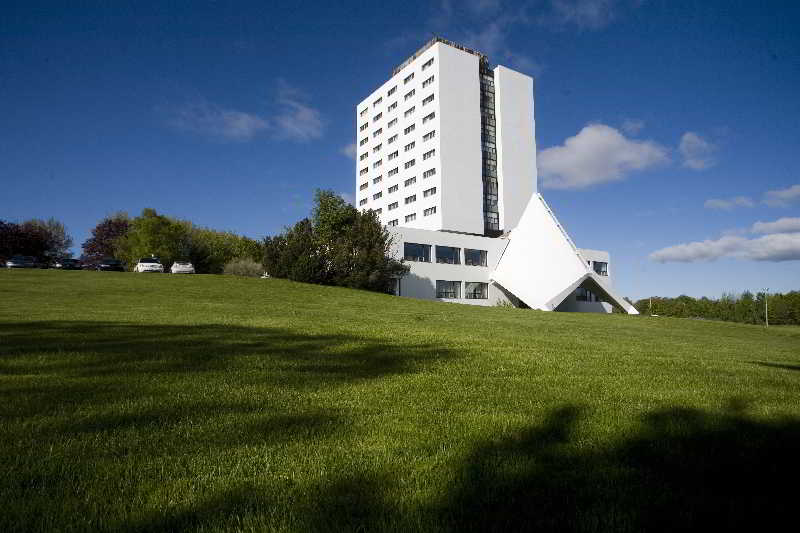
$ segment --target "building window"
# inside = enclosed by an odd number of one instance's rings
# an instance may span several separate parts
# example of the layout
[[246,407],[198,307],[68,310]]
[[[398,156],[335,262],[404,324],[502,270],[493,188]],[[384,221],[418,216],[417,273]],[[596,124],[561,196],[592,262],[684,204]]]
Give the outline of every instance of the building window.
[[359,112],[359,116],[362,117],[367,113],[368,109],[366,108]]
[[404,101],[406,101],[412,97],[413,97],[415,93],[415,89],[412,89],[412,90],[405,94],[404,97]]
[[431,120],[435,118],[435,112],[431,112],[431,113],[427,115],[422,119],[422,123],[424,124]]
[[414,77],[414,73],[411,73],[410,75],[404,78],[404,84],[406,84],[410,82]]
[[389,122],[387,126],[387,128],[391,128],[392,127],[396,124],[397,124],[398,120],[399,119],[395,118]]
[[423,160],[426,160],[434,156],[435,154],[435,149],[433,149],[423,154]]
[[359,190],[363,190],[367,188],[368,186],[368,182],[367,182],[360,184]]
[[598,274],[602,276],[608,276],[608,263],[604,262],[594,261],[593,266],[594,271]]
[[466,249],[465,247],[464,254],[465,265],[476,266],[487,266],[487,251],[483,250],[471,249]]
[[394,158],[398,157],[399,153],[397,150],[389,154],[387,159],[390,160],[394,159]]
[[368,168],[364,167],[366,168],[361,169],[359,173],[359,175],[363,175],[367,173],[368,173]]
[[415,127],[415,124],[411,124],[411,125],[404,129],[404,134],[408,134],[414,131]]
[[398,206],[398,202],[394,202],[394,203],[388,205],[388,210],[390,210],[390,211],[397,208]]
[[368,152],[359,156],[359,160],[362,161],[368,157]]
[[601,301],[596,294],[589,290],[582,287],[578,287],[575,292],[577,301],[593,302],[597,302]]
[[461,281],[454,281],[436,280],[436,298],[455,299],[460,298]]
[[421,262],[430,262],[431,260],[430,255],[431,245],[406,242],[404,244],[404,259],[408,261]]
[[396,101],[394,102],[388,106],[387,110],[390,111],[394,110],[397,106],[398,104]]
[[382,197],[382,192],[380,191],[374,194],[373,195],[373,200],[376,200]]
[[407,179],[406,179],[404,183],[404,186],[407,187],[416,183],[416,177],[412,177]]
[[373,122],[375,122],[381,118],[382,117],[382,113],[379,113],[373,117]]
[[405,198],[403,203],[407,205],[416,201],[416,195],[412,195],[410,196]]
[[360,141],[359,145],[362,146],[368,142],[368,138],[364,138]]
[[381,103],[382,101],[382,97],[379,97],[378,99],[373,102],[373,107],[375,107]]
[[435,207],[431,207],[424,210],[424,216],[428,216],[432,215],[436,213],[436,207],[434,206]]
[[422,105],[425,105],[433,101],[434,100],[434,96],[432,93],[431,95],[427,97],[422,101]]
[[424,88],[431,84],[434,80],[434,76],[431,76],[425,80],[422,84],[422,88]]
[[488,299],[488,283],[482,282],[465,282],[465,299]]
[[407,169],[413,167],[415,164],[415,160],[413,159],[409,161],[408,161],[404,164],[404,168]]
[[423,191],[423,195],[424,197],[428,197],[436,194],[436,187],[432,187]]
[[376,137],[382,133],[382,128],[379,128],[379,129],[373,132],[373,138]]
[[433,130],[423,136],[423,141],[427,141],[433,139],[435,136],[435,130]]
[[405,111],[404,114],[404,118],[406,118],[412,114],[413,114],[415,110],[415,106],[412,106],[412,107]]
[[374,147],[373,148],[373,153],[374,153],[380,150],[382,146],[382,144],[379,144]]
[[389,221],[387,225],[393,227],[398,225],[398,219],[394,219],[390,221]]
[[368,127],[368,123],[365,123],[359,127],[359,131],[363,131]]
[[390,170],[387,175],[388,176],[390,177],[395,175],[399,172],[399,168],[398,167],[394,167],[396,168]]
[[382,208],[379,208],[374,210],[377,215],[381,215],[382,213]]
[[405,144],[404,151],[406,152],[414,148],[415,144],[415,143],[413,140],[412,142],[406,145]]
[[387,96],[390,96],[396,92],[397,88],[397,86],[394,86],[388,91]]
[[366,199],[368,198],[363,198],[365,199],[360,200],[359,205],[362,206],[366,204],[368,200]]
[[432,65],[434,61],[434,58],[431,58],[422,65],[421,70],[423,70],[423,71]]
[[423,173],[423,179],[425,179],[435,175],[436,173],[436,169],[434,168],[428,170]]
[[399,185],[396,184],[388,188],[388,193],[393,193],[399,190]]
[[416,213],[413,213],[405,216],[405,223],[413,221],[416,219]]
[[382,165],[382,160],[379,160],[374,163],[373,164],[373,169],[377,168]]
[[388,139],[387,144],[390,144],[397,140],[398,136],[398,134],[395,134]]
[[378,176],[372,180],[373,184],[376,184],[382,181],[382,176]]
[[460,248],[441,246],[436,245],[436,262],[446,264],[460,264]]

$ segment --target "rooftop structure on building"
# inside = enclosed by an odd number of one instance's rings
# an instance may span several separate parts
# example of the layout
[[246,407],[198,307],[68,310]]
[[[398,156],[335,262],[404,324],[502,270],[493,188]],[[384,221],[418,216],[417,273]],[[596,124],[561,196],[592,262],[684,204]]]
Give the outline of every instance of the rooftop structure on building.
[[396,293],[400,295],[486,305],[502,302],[548,310],[610,310],[613,303],[631,313],[636,310],[612,291],[607,253],[577,249],[537,189],[533,78],[503,66],[490,67],[487,55],[436,36],[391,71],[391,76],[356,106],[357,141],[356,202],[361,210],[371,209],[395,235],[395,254],[407,260],[412,272],[397,283]]

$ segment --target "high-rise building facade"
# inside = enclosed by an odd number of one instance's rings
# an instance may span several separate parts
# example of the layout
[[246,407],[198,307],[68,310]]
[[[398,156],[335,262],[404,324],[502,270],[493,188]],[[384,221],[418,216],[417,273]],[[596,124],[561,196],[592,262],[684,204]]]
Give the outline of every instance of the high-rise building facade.
[[392,70],[391,77],[357,106],[357,175],[356,200],[359,208],[375,210],[385,225],[496,236],[517,223],[528,200],[536,190],[535,145],[533,127],[533,86],[532,78],[501,66],[491,69],[486,55],[440,39],[433,39],[401,65]]
[[396,293],[400,295],[482,305],[502,302],[548,310],[611,311],[611,302],[631,312],[632,308],[612,291],[609,276],[607,252],[577,249],[537,190],[533,78],[502,66],[491,67],[487,55],[440,38],[434,38],[392,71],[389,79],[357,105],[356,204],[361,210],[373,210],[394,235],[394,254],[412,266],[410,274],[397,282]]

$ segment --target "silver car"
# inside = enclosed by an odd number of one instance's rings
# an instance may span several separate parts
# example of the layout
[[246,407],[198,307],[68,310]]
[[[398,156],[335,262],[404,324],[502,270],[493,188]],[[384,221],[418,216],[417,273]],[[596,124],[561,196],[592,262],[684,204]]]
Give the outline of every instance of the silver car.
[[172,264],[170,271],[173,274],[194,274],[195,270],[191,262],[185,261],[177,261]]

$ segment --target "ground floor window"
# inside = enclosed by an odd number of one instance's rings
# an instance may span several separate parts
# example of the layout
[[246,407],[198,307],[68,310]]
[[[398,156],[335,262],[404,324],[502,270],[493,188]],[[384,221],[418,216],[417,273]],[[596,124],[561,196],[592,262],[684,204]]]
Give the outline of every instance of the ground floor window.
[[478,282],[465,282],[465,299],[488,299],[488,283]]
[[589,290],[582,287],[579,287],[576,291],[576,301],[595,302],[600,302],[601,300],[596,294]]
[[454,281],[436,280],[436,297],[439,298],[456,299],[460,298],[461,282],[459,281]]

